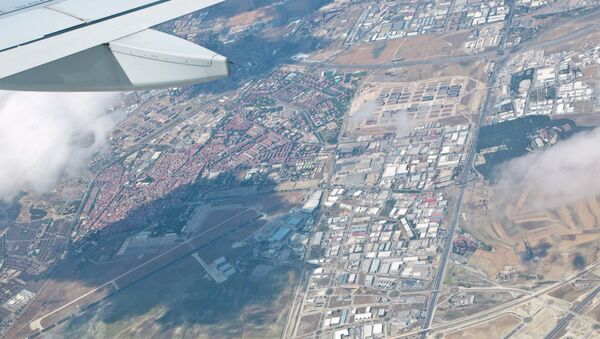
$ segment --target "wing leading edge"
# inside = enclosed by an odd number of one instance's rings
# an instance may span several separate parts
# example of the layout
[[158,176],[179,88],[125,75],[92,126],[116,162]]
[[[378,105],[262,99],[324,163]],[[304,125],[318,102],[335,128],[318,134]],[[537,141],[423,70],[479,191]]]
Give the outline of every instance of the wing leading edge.
[[[180,38],[149,29],[150,27],[213,5],[223,0],[67,0],[4,17],[0,16],[0,31],[20,32],[9,37],[0,37],[0,88],[15,90],[61,91],[103,91],[159,88],[208,81],[224,77],[229,74],[227,59],[207,49]],[[47,13],[52,18],[30,28],[31,19]]]

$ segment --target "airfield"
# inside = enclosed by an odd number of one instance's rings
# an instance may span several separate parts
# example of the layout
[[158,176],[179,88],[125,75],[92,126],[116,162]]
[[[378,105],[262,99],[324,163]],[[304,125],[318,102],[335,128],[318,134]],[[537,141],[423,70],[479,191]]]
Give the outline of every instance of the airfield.
[[[245,241],[252,237],[269,219],[288,212],[290,207],[301,203],[307,196],[297,193],[282,193],[275,196],[259,196],[250,204],[241,202],[236,198],[226,201],[213,209],[202,206],[188,224],[189,236],[174,243],[147,248],[140,253],[120,255],[106,262],[82,258],[72,259],[72,265],[63,266],[49,277],[38,282],[39,303],[33,302],[22,316],[30,320],[27,326],[15,328],[14,336],[27,336],[41,329],[55,329],[67,336],[90,329],[99,336],[132,335],[160,335],[153,327],[154,320],[168,318],[165,307],[182,302],[184,308],[191,298],[201,303],[216,302],[223,305],[223,309],[214,315],[218,319],[226,314],[233,305],[209,299],[222,297],[228,300],[231,293],[239,295],[240,302],[248,303],[248,310],[240,313],[240,317],[247,316],[246,324],[225,322],[230,326],[227,330],[241,335],[245,325],[248,333],[263,333],[267,329],[261,319],[268,314],[279,321],[278,325],[269,325],[268,331],[280,331],[294,281],[297,277],[299,268],[293,265],[260,271],[260,262],[247,262],[247,271],[220,286],[210,279],[199,261],[211,263],[222,257],[233,262],[248,252]],[[216,328],[199,326],[192,328],[186,327],[186,335],[209,336]],[[261,297],[261,289],[268,294],[273,287],[282,289],[281,299],[273,304]],[[89,249],[85,256],[94,257],[102,248]],[[248,279],[257,283],[255,288],[245,285]],[[265,273],[271,275],[269,284],[264,284]],[[193,316],[185,313],[174,318]],[[145,305],[143,300],[152,300],[150,305]],[[141,317],[128,317],[138,312]],[[252,327],[253,321],[257,321],[257,328]],[[174,327],[172,331],[182,331]],[[128,319],[118,321],[112,319]]]
[[600,246],[600,195],[552,204],[539,187],[523,184],[501,186],[477,167],[484,154],[506,151],[505,143],[478,149],[484,127],[538,115],[560,124],[499,133],[498,141],[525,140],[517,155],[541,154],[565,143],[564,131],[599,125],[600,20],[596,8],[583,0],[556,1],[529,9],[530,1],[500,2],[473,1],[395,2],[233,0],[215,10],[175,21],[165,27],[190,40],[207,41],[237,61],[231,79],[222,82],[130,95],[124,105],[131,114],[118,124],[109,144],[112,153],[99,154],[80,178],[68,178],[43,197],[29,194],[20,198],[19,212],[7,235],[8,257],[2,275],[2,313],[8,314],[6,337],[289,338],[468,338],[495,337],[536,338],[547,336],[595,337],[600,333]]

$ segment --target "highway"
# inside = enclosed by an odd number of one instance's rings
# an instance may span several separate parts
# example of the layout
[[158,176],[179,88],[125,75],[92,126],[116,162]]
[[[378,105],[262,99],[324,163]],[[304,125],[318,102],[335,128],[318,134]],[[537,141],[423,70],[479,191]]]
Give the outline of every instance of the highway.
[[579,314],[597,295],[600,291],[600,283],[595,289],[584,298],[581,302],[571,309],[571,311],[566,314],[557,324],[545,337],[545,339],[552,339],[557,338],[561,331],[566,327],[576,314]]
[[432,326],[430,328],[411,331],[397,336],[393,336],[392,338],[404,338],[413,337],[419,334],[426,333],[430,331],[451,330],[462,329],[484,322],[488,321],[505,313],[512,308],[549,293],[554,290],[572,282],[584,275],[600,267],[600,260],[598,260],[573,276],[568,277],[532,294],[511,301],[482,311],[471,315],[456,319],[450,322]]
[[[448,261],[451,253],[453,237],[458,224],[462,203],[466,189],[470,173],[471,173],[477,151],[478,134],[487,114],[488,109],[492,95],[497,72],[495,69],[491,75],[489,80],[487,92],[478,122],[473,131],[473,137],[468,154],[461,173],[459,182],[460,188],[455,201],[454,210],[448,229],[444,245],[444,250],[440,258],[438,270],[433,283],[431,296],[428,303],[426,316],[423,328],[427,330],[431,325],[437,300],[442,287]],[[422,334],[422,338],[426,337],[427,331]],[[498,63],[497,69],[504,63]]]
[[[400,60],[382,63],[356,64],[329,62],[296,61],[294,63],[319,69],[367,69],[372,70],[383,69],[381,70],[432,64],[433,65],[443,65],[475,61],[483,59],[489,59],[495,57],[500,53],[512,54],[526,50],[541,49],[568,42],[600,31],[600,24],[596,23],[591,23],[585,27],[558,37],[542,41],[538,41],[534,38],[512,48],[512,49],[505,51],[506,40],[506,30],[500,43],[500,47],[476,54],[452,56],[443,55],[426,58],[407,60]],[[512,10],[507,22],[510,22],[511,27],[514,15]],[[586,17],[597,15],[597,10],[581,18],[584,21]]]
[[[473,138],[459,180],[459,191],[457,195],[444,246],[444,250],[440,258],[438,270],[433,282],[430,298],[427,307],[427,312],[422,330],[410,333],[413,335],[420,334],[423,339],[431,329],[443,328],[447,325],[431,327],[437,301],[442,288],[448,261],[451,252],[453,236],[458,224],[462,204],[468,181],[475,159],[479,131],[488,114],[490,106],[497,75],[510,56],[520,51],[547,47],[566,42],[599,31],[600,25],[592,24],[584,28],[559,37],[539,42],[534,40],[528,41],[508,51],[505,56],[498,59],[494,69],[489,78],[487,91],[478,122],[473,131]],[[298,61],[297,63],[316,68],[357,69],[381,70],[430,64],[437,65],[449,64],[496,58],[504,53],[509,31],[512,26],[515,12],[513,0],[499,48],[472,55],[450,56],[438,56],[424,59],[412,60],[401,60],[384,63],[372,64],[343,64],[332,62],[325,62],[315,63],[304,61]],[[515,304],[523,302],[539,295],[535,293],[527,298],[516,300]],[[479,321],[479,317],[472,321]]]
[[[431,295],[428,302],[427,308],[427,312],[423,326],[424,332],[421,333],[421,338],[425,338],[431,325],[435,312],[436,306],[440,292],[442,289],[448,262],[450,255],[455,231],[458,225],[463,198],[468,184],[469,176],[473,168],[477,151],[477,145],[480,130],[490,109],[493,91],[498,73],[508,59],[504,57],[496,62],[494,70],[490,74],[485,98],[478,121],[473,130],[473,135],[468,153],[461,172],[459,180],[460,187],[456,199],[452,214],[451,220],[446,235],[443,252],[439,260],[438,270],[435,276],[431,290]],[[510,10],[509,15],[501,41],[501,46],[504,46],[508,34],[512,26],[515,9],[515,4],[513,0],[510,5]]]
[[[404,338],[414,338],[419,335],[430,331],[455,331],[460,330],[495,319],[505,314],[515,314],[511,309],[517,307],[535,299],[540,298],[557,289],[572,283],[587,274],[599,268],[600,268],[600,259],[591,264],[581,271],[576,274],[569,276],[546,287],[537,291],[529,291],[511,288],[510,287],[504,288],[484,288],[480,287],[476,288],[460,288],[464,291],[493,290],[510,290],[516,292],[524,293],[524,295],[513,300],[466,316],[432,326],[428,329],[417,329],[397,335],[390,336],[388,337],[397,339]],[[303,335],[296,338],[311,338],[311,335]],[[566,311],[577,317],[579,315],[571,310]],[[341,325],[333,329],[335,330],[345,328],[345,325]],[[419,294],[428,292],[418,292]]]
[[407,60],[402,60],[383,63],[361,64],[345,64],[330,62],[321,62],[297,61],[295,63],[319,69],[391,69],[395,68],[415,66],[431,64],[437,64],[442,65],[451,64],[474,61],[496,56],[497,52],[496,49],[484,52],[470,55],[450,56],[441,56],[426,58]]
[[[468,181],[475,159],[479,131],[489,112],[494,87],[498,73],[512,54],[525,50],[547,47],[566,42],[599,31],[600,26],[592,24],[584,28],[559,37],[539,42],[532,40],[514,48],[497,60],[494,70],[490,74],[487,91],[478,122],[473,131],[473,138],[459,180],[459,191],[456,198],[450,223],[448,228],[443,251],[439,261],[438,271],[434,279],[427,307],[427,312],[422,330],[409,333],[413,336],[419,334],[423,338],[427,336],[429,330],[458,326],[465,323],[477,322],[496,316],[498,312],[541,295],[539,292],[531,295],[483,312],[475,316],[457,320],[453,325],[444,324],[439,326],[431,327],[437,301],[442,288],[447,265],[451,252],[453,236],[458,224],[462,204]],[[439,56],[430,58],[414,60],[400,60],[391,62],[374,64],[343,64],[332,62],[315,63],[307,62],[298,62],[298,63],[316,68],[357,69],[367,69],[371,70],[400,68],[431,64],[440,65],[474,61],[486,58],[490,59],[495,58],[504,53],[509,31],[513,24],[515,4],[512,0],[509,15],[499,48],[472,55],[452,56]]]

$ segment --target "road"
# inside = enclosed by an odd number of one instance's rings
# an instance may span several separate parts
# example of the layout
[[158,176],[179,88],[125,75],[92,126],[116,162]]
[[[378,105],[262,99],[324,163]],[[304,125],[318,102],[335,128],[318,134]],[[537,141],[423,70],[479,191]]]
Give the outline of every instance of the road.
[[[420,334],[424,338],[431,329],[438,329],[448,325],[430,327],[434,314],[439,294],[442,289],[447,265],[451,252],[453,236],[458,224],[462,204],[468,181],[475,159],[479,131],[488,114],[496,78],[499,71],[508,59],[508,57],[502,57],[496,63],[494,71],[490,75],[487,91],[481,113],[477,124],[474,128],[471,144],[459,181],[460,189],[458,193],[444,246],[444,251],[440,258],[438,272],[435,276],[431,291],[431,296],[428,303],[426,319],[422,330],[410,335]],[[316,68],[361,69],[374,70],[416,66],[429,64],[440,65],[475,61],[485,58],[495,58],[505,50],[508,34],[512,26],[515,13],[515,2],[512,1],[506,28],[502,37],[499,48],[474,55],[452,56],[442,56],[416,60],[405,60],[375,64],[351,64],[298,62]],[[513,49],[512,53],[528,49],[542,48],[562,43],[599,31],[600,26],[595,24],[557,38],[538,42],[534,40]],[[497,312],[539,296],[541,293],[534,293],[529,296],[500,306],[498,311],[494,308],[474,317],[468,317],[458,323],[473,321],[478,322],[489,314],[493,317]]]
[[344,64],[329,62],[323,62],[315,63],[303,61],[297,61],[296,63],[315,68],[324,69],[388,69],[433,64],[437,64],[442,65],[451,64],[481,60],[482,58],[493,57],[498,54],[495,50],[488,51],[472,55],[450,56],[441,56],[428,58],[424,58],[412,60],[404,60],[392,62],[367,64]]
[[[496,80],[497,70],[494,70],[490,77],[487,91],[482,110],[478,122],[473,131],[473,137],[466,161],[464,163],[459,182],[460,186],[456,199],[450,223],[448,228],[444,246],[444,250],[439,261],[438,271],[434,279],[432,287],[432,293],[428,303],[426,316],[423,328],[427,330],[431,325],[437,300],[442,287],[446,271],[446,267],[449,259],[452,247],[453,236],[458,225],[462,203],[468,182],[469,176],[471,172],[477,152],[478,133],[486,117],[493,91],[493,86]],[[427,331],[422,334],[422,338],[426,337]],[[497,69],[504,63],[497,63]]]
[[[113,284],[118,289],[120,288],[116,285],[116,281],[125,277],[155,262],[159,259],[164,257],[184,247],[190,246],[193,241],[202,237],[212,231],[246,212],[246,210],[239,213],[238,213],[206,230],[167,250],[132,268],[98,287],[91,290],[85,293],[65,304],[49,312],[30,322],[29,325],[32,330],[42,330],[43,328],[42,321],[52,315],[57,313],[66,308],[73,305],[77,305],[77,302]],[[198,249],[193,248],[190,252],[194,252]]]
[[404,338],[413,337],[420,334],[434,330],[438,331],[443,330],[453,330],[462,329],[481,323],[488,321],[505,313],[512,308],[549,293],[554,290],[572,282],[591,271],[600,268],[600,259],[587,267],[575,275],[566,278],[551,285],[546,288],[523,297],[482,311],[471,315],[456,319],[450,322],[433,326],[427,329],[422,329],[408,332],[391,338]]
[[545,337],[545,339],[552,339],[557,338],[561,331],[566,327],[576,314],[579,314],[597,295],[600,291],[600,284],[590,293],[578,304],[569,311],[557,324]]
[[[425,338],[431,326],[439,293],[442,287],[446,268],[449,257],[452,244],[453,235],[457,226],[463,198],[467,185],[469,174],[474,163],[479,131],[489,111],[490,105],[490,101],[498,72],[508,59],[509,55],[497,61],[496,66],[489,79],[487,92],[478,123],[473,132],[474,137],[460,179],[460,189],[457,198],[444,247],[444,251],[440,260],[438,271],[434,280],[432,288],[432,293],[427,308],[427,312],[421,337]],[[600,31],[600,26],[595,24],[557,38],[539,42],[533,42],[521,45],[512,52],[525,49],[542,48],[566,42],[573,39],[595,32]],[[502,51],[506,43],[506,36],[512,27],[514,15],[514,3],[513,1],[502,40],[501,41],[501,48],[496,51]],[[570,320],[565,318],[566,324]],[[572,313],[568,315],[572,318]]]
[[[589,266],[584,270],[573,276],[564,279],[564,280],[557,282],[550,286],[527,296],[483,311],[472,315],[457,319],[449,323],[431,327],[430,330],[438,330],[447,329],[464,328],[483,322],[498,316],[509,309],[546,294],[554,290],[572,282],[587,273],[600,267],[600,260]],[[422,330],[419,333],[426,331]]]
[[[483,310],[479,312],[436,325],[431,326],[429,329],[419,329],[393,336],[389,336],[389,338],[414,338],[423,333],[431,331],[454,331],[461,330],[479,324],[484,323],[508,313],[515,313],[511,309],[537,298],[539,298],[557,289],[572,283],[590,272],[600,268],[600,259],[591,264],[581,271],[574,275],[566,277],[564,280],[558,281],[547,287],[534,292],[532,291],[523,291],[519,289],[515,290],[512,288],[501,288],[498,290],[512,290],[516,292],[520,292],[526,294],[523,296],[503,304]],[[343,329],[347,325],[341,325],[332,330]],[[482,287],[475,288],[463,289],[464,290],[481,290]],[[307,339],[312,336],[306,335],[298,337]],[[578,315],[569,310],[570,314]],[[491,288],[487,291],[498,289],[496,288]]]
[[[507,55],[496,62],[496,66],[489,79],[487,92],[478,122],[474,129],[472,142],[459,180],[460,189],[458,193],[444,246],[444,250],[440,259],[438,271],[434,279],[427,308],[427,312],[423,329],[411,335],[421,334],[424,338],[432,327],[431,326],[438,298],[443,285],[447,265],[451,252],[453,236],[458,224],[462,204],[468,181],[475,159],[479,131],[489,111],[491,99],[498,72],[508,59]],[[474,61],[486,58],[495,58],[504,51],[509,31],[512,26],[515,12],[515,5],[513,0],[505,28],[500,44],[500,48],[472,55],[454,56],[443,56],[414,60],[405,60],[375,64],[342,64],[331,62],[316,63],[306,62],[297,62],[315,68],[358,69],[366,69],[370,70],[417,66],[429,64],[440,65]],[[538,42],[534,40],[521,45],[511,51],[513,53],[523,50],[548,47],[557,44],[563,43],[600,30],[600,25],[595,24],[557,38]],[[515,305],[538,296],[539,294],[535,293],[522,300],[516,300]],[[509,305],[501,305],[508,307]]]
[[[442,289],[448,262],[450,255],[455,231],[458,225],[463,200],[477,152],[477,147],[479,132],[489,112],[492,97],[497,75],[508,58],[504,57],[497,61],[494,69],[491,73],[488,82],[488,87],[485,98],[478,121],[473,130],[473,137],[471,141],[470,148],[463,166],[459,181],[460,186],[452,213],[451,220],[446,235],[443,252],[439,260],[438,270],[435,276],[431,290],[431,295],[428,302],[426,315],[423,327],[424,331],[421,335],[421,338],[425,338],[431,325],[435,312],[436,306],[440,292]],[[505,29],[501,42],[502,47],[506,42],[506,38],[512,26],[515,9],[514,0],[510,5],[510,10]]]
[[[490,78],[489,86],[484,103],[482,114],[480,114],[478,126],[474,130],[474,137],[463,169],[459,180],[460,190],[454,207],[454,211],[445,241],[444,251],[441,257],[438,273],[435,278],[424,328],[424,336],[430,327],[439,293],[442,287],[446,268],[452,246],[453,235],[458,223],[462,203],[472,165],[476,154],[477,135],[486,115],[497,72],[495,70]],[[399,67],[415,66],[427,64],[447,64],[474,61],[484,58],[496,56],[497,51],[494,50],[474,55],[454,56],[445,56],[427,59],[402,61],[379,64],[344,64],[328,63],[310,64],[320,68],[336,68],[340,69],[349,68],[385,69]],[[537,48],[550,46],[568,41],[600,30],[599,25],[591,25],[584,28],[555,39],[539,42],[525,43],[516,50]],[[574,313],[581,309],[600,292],[599,286],[579,304],[573,309]],[[573,316],[569,314],[561,320],[557,326],[547,337],[551,338],[553,334],[557,333],[569,323]],[[145,139],[150,140],[156,135],[184,120],[186,116],[168,124]],[[95,181],[95,177],[91,183],[76,215],[79,216],[90,191]],[[46,317],[79,300],[77,299],[36,320],[40,322]],[[135,151],[145,146],[143,141],[141,145],[130,151]],[[155,257],[141,266],[148,264],[159,257]],[[83,298],[97,290],[95,290],[79,297]],[[123,275],[129,274],[140,267],[137,267]],[[119,277],[106,284],[113,284]],[[115,162],[122,161],[119,157]]]
[[[600,31],[600,24],[594,22],[587,25],[583,28],[579,29],[558,37],[546,40],[540,41],[536,41],[535,38],[531,40],[524,42],[518,46],[512,51],[531,49],[541,49],[559,44],[566,43],[581,37],[589,35],[596,32]],[[595,18],[600,10],[600,8],[592,11],[588,14],[580,18],[580,20],[585,20],[589,17]]]
[[[195,115],[194,113],[184,114],[179,115],[172,120],[139,140],[135,146],[129,149],[124,153],[103,166],[102,169],[97,172],[89,183],[73,219],[72,227],[74,228],[80,220],[81,216],[92,191],[96,183],[97,178],[108,168],[123,161],[131,155],[147,147],[149,142],[162,134]],[[218,100],[217,98],[206,101],[203,105],[207,105]],[[196,108],[200,108],[199,104],[194,104],[194,109],[190,110],[191,112],[197,112]]]
[[[389,69],[432,64],[433,65],[443,65],[470,62],[488,58],[493,58],[497,56],[499,52],[504,52],[506,41],[506,31],[498,48],[488,50],[477,54],[453,56],[442,55],[429,58],[424,58],[412,60],[402,60],[382,63],[360,64],[355,64],[328,62],[295,61],[295,63],[319,69],[367,69],[371,70],[384,69]],[[519,45],[511,49],[507,54],[536,49],[541,49],[559,44],[566,43],[575,39],[600,31],[600,23],[593,22],[581,29],[569,33],[555,38],[537,42],[534,38]],[[594,12],[581,18],[583,20],[589,16],[598,15]],[[512,26],[513,14],[510,14],[508,19]]]

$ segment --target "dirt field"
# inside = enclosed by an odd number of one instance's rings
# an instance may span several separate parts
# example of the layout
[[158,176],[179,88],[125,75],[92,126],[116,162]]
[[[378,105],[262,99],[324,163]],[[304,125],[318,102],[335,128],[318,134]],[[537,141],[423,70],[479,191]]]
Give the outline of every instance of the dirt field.
[[269,271],[269,283],[249,278],[251,270],[237,275],[225,283],[218,285],[203,278],[204,272],[198,266],[196,261],[189,257],[161,274],[146,280],[135,288],[114,297],[99,305],[94,311],[78,316],[56,329],[53,333],[60,337],[73,337],[152,338],[177,337],[214,338],[216,333],[221,337],[276,337],[280,335],[286,318],[289,303],[298,275],[298,270],[293,267],[277,267]]
[[505,266],[520,264],[520,259],[513,250],[503,248],[499,248],[492,252],[478,249],[469,261],[469,264],[474,266],[485,272],[489,278],[494,279],[497,275],[497,274],[503,270]]
[[[381,81],[373,81],[379,77],[375,75],[372,81],[367,82],[361,89],[352,103],[350,111],[349,131],[357,133],[379,133],[383,131],[393,132],[398,129],[405,130],[418,123],[443,120],[451,120],[468,122],[471,118],[470,113],[478,111],[484,93],[485,85],[476,79],[464,76],[449,76],[433,78],[426,81],[386,81],[387,77],[382,77]],[[449,96],[443,88],[456,87],[460,89],[455,96]]]
[[588,311],[587,316],[598,322],[600,321],[600,304],[596,304],[593,308]]
[[388,62],[397,59],[410,60],[428,58],[442,55],[453,56],[464,55],[463,44],[469,33],[467,32],[452,33],[454,34],[431,36],[432,35],[411,37],[374,42],[365,43],[354,46],[348,51],[340,54],[335,60],[336,63],[345,64],[372,64]]
[[440,36],[420,36],[406,39],[404,44],[397,51],[394,57],[397,58],[401,58],[406,60],[419,59],[438,56],[457,56],[466,54],[463,49],[463,45],[470,33],[466,31]]
[[258,20],[263,20],[269,18],[271,15],[270,10],[266,9],[259,9],[254,11],[244,12],[239,14],[235,16],[230,18],[228,24],[233,27],[240,26],[248,26],[254,24]]
[[349,51],[342,53],[336,57],[335,62],[342,64],[366,64],[383,63],[395,59],[396,52],[403,44],[403,40],[399,39],[395,39],[385,42],[365,43],[352,47]]
[[298,330],[298,334],[301,335],[313,333],[319,329],[320,328],[319,324],[321,315],[320,313],[314,313],[316,314],[306,315],[302,317],[300,322],[300,326]]
[[[542,43],[563,38],[562,43],[550,46],[546,46],[546,52],[551,53],[577,49],[589,41],[597,41],[600,36],[600,31],[594,28],[600,21],[600,16],[596,10],[595,12],[578,18],[575,21],[570,18],[564,18],[560,19],[555,17],[544,20],[538,21],[537,25],[547,27],[542,34],[535,38],[536,43]],[[575,34],[580,30],[585,30],[586,34]],[[574,38],[569,38],[571,33]]]
[[452,286],[476,287],[477,286],[492,286],[492,283],[487,280],[485,280],[485,276],[479,272],[467,269],[463,266],[450,262],[448,268],[445,280],[445,284]]
[[[494,277],[506,266],[525,266],[528,273],[542,275],[546,279],[558,279],[568,273],[576,271],[575,256],[579,255],[584,258],[579,268],[585,264],[596,260],[600,249],[599,243],[600,237],[600,198],[593,197],[564,206],[547,210],[535,202],[544,201],[544,197],[539,196],[525,188],[515,191],[516,198],[510,202],[500,197],[495,189],[486,186],[478,189],[470,189],[465,198],[465,207],[463,211],[464,228],[478,239],[494,248],[493,252],[478,250],[471,259],[471,263],[485,271],[490,277]],[[525,239],[531,247],[535,258],[525,258],[526,251]],[[488,201],[487,209],[482,207],[481,201]]]
[[508,315],[503,315],[495,319],[461,330],[444,335],[444,338],[451,339],[471,338],[475,339],[489,337],[490,333],[494,333],[494,337],[500,338],[508,334],[510,331],[521,323],[521,319],[513,315],[507,314]]
[[551,331],[558,321],[563,314],[563,312],[559,312],[554,308],[546,306],[536,310],[535,314],[532,318],[531,322],[526,324],[519,332],[519,336],[522,338],[538,338],[542,337],[550,331]]
[[569,302],[574,302],[578,298],[589,291],[592,286],[578,287],[573,284],[569,284],[554,290],[548,294],[553,297],[565,300]]
[[[598,23],[599,19],[598,12],[590,14],[577,18],[577,20],[572,20],[572,18],[560,19],[550,19],[553,21],[551,26],[549,30],[545,30],[536,40],[541,42],[558,38],[567,34],[578,30],[584,28],[588,27],[593,24]],[[559,1],[561,3],[567,1]]]

